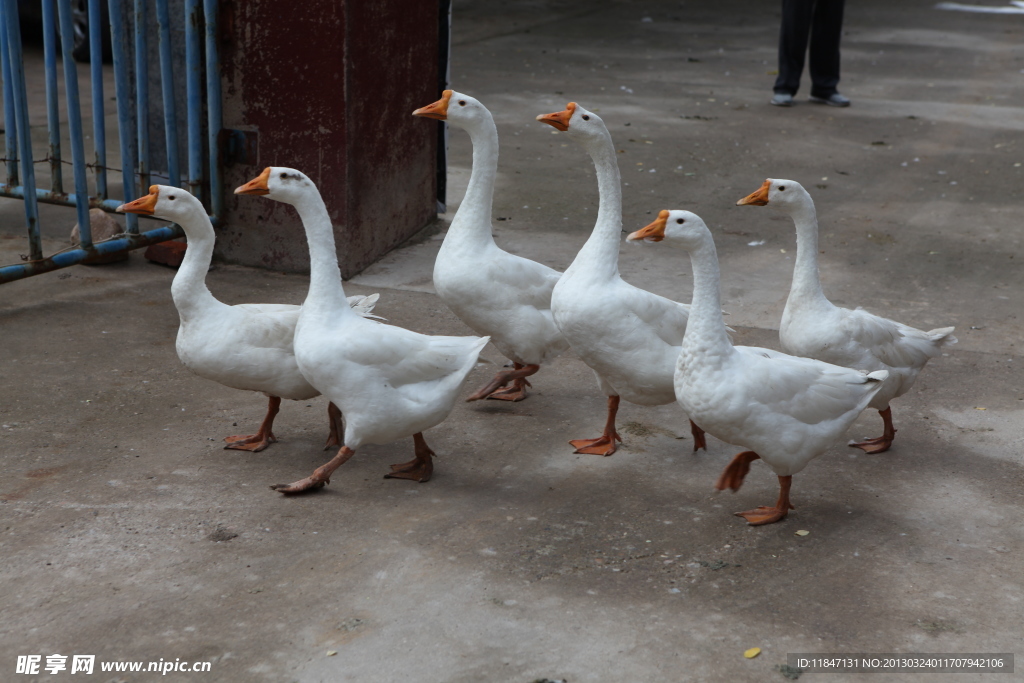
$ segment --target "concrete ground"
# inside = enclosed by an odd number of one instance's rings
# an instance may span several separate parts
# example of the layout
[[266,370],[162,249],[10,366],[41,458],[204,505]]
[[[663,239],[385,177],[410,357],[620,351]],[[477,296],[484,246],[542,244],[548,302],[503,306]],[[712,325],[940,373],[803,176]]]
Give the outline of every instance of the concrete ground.
[[[15,676],[17,655],[95,654],[98,661],[212,661],[207,674],[95,674],[87,680],[278,682],[782,681],[787,652],[1021,653],[1024,612],[1024,394],[1022,234],[1024,17],[937,11],[930,1],[848,3],[841,89],[854,103],[845,111],[801,103],[790,110],[770,107],[778,4],[746,0],[659,3],[477,0],[455,5],[453,86],[492,108],[503,144],[494,215],[496,240],[507,249],[564,269],[591,231],[597,200],[592,164],[581,149],[532,118],[575,100],[601,114],[621,150],[626,229],[639,228],[662,208],[694,209],[713,227],[722,264],[724,301],[738,342],[773,347],[793,265],[794,233],[790,220],[766,208],[733,206],[768,176],[799,180],[813,193],[822,223],[821,270],[829,297],[926,329],[955,324],[960,343],[928,365],[913,390],[893,404],[898,437],[891,452],[873,457],[841,445],[794,477],[794,511],[785,522],[755,529],[730,513],[774,501],[778,484],[767,467],[756,463],[740,493],[714,494],[711,484],[736,449],[711,437],[707,453],[694,454],[681,410],[623,405],[619,424],[626,443],[612,458],[572,455],[567,439],[597,436],[605,404],[587,367],[569,353],[538,373],[527,402],[462,404],[426,437],[439,456],[432,482],[382,480],[388,464],[409,459],[410,442],[365,448],[318,494],[284,499],[266,485],[295,480],[325,461],[325,400],[285,404],[275,426],[280,442],[257,454],[222,450],[222,436],[255,430],[266,401],[193,377],[174,356],[176,316],[168,290],[174,272],[133,255],[126,264],[68,269],[0,287],[0,458],[0,680],[77,680],[63,675]],[[348,293],[380,292],[379,314],[424,333],[468,333],[430,290],[431,263],[468,178],[471,151],[465,133],[451,131],[451,209],[436,226],[347,284]],[[209,287],[224,302],[302,301],[308,278],[219,264],[209,273]],[[689,265],[681,254],[655,247],[622,247],[621,272],[633,283],[682,300],[690,298]],[[0,204],[0,263],[14,262],[25,249],[18,203]],[[928,681],[1011,680],[1012,675],[933,675]],[[875,436],[881,420],[869,411],[850,436]],[[48,207],[44,219],[71,227],[73,211]],[[482,364],[470,375],[467,392],[493,374],[496,365]],[[804,674],[801,680],[848,681],[857,676]],[[889,674],[878,680],[917,681],[918,674]]]

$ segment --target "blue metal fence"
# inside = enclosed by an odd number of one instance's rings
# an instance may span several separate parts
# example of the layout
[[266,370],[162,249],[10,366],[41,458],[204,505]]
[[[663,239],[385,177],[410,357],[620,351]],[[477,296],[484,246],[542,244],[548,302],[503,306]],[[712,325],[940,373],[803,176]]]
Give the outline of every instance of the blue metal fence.
[[[108,195],[107,170],[107,157],[103,102],[101,0],[88,0],[94,160],[87,165],[78,84],[78,69],[72,55],[72,0],[43,0],[45,86],[49,148],[45,161],[50,164],[51,189],[36,188],[27,95],[18,12],[18,0],[0,0],[0,75],[3,81],[3,110],[6,135],[6,179],[0,186],[0,196],[24,199],[29,245],[28,262],[0,267],[0,284],[80,263],[100,255],[131,250],[184,235],[176,224],[139,233],[138,215],[126,214],[126,233],[94,244],[88,217],[90,207],[112,212],[121,204],[136,199],[150,183],[149,103],[147,13],[149,0],[134,0],[134,37],[125,16],[126,0],[108,0],[108,4],[124,199],[111,199]],[[217,0],[185,0],[185,20],[188,165],[186,188],[202,198],[206,180],[204,166],[209,172],[207,207],[215,224],[223,212],[221,165],[218,137],[221,130],[221,97],[217,32]],[[181,186],[175,104],[169,0],[154,0],[158,32],[161,85],[166,142],[167,184]],[[77,207],[81,246],[43,257],[37,202]],[[57,73],[57,35],[67,37],[61,45],[75,193],[64,192]],[[136,75],[134,108],[128,72],[133,55]],[[88,195],[87,166],[94,170],[95,195]],[[204,93],[207,135],[203,137]]]

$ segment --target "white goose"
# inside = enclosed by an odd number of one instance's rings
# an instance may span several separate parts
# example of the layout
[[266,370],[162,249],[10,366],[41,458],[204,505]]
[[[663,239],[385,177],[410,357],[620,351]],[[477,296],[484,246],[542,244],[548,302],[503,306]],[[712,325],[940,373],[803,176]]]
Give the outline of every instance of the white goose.
[[889,373],[883,370],[869,373],[755,347],[733,346],[727,334],[720,307],[719,268],[714,241],[703,220],[689,211],[661,211],[655,222],[629,235],[627,240],[672,241],[689,252],[693,271],[693,291],[690,315],[674,375],[675,394],[683,409],[713,435],[726,442],[749,449],[736,455],[717,480],[716,488],[739,490],[752,461],[761,458],[778,474],[781,495],[775,505],[737,513],[754,526],[783,520],[792,507],[789,496],[792,476],[839,440],[880,388]]
[[344,443],[336,456],[305,479],[271,488],[289,494],[320,488],[329,482],[331,474],[364,443],[384,444],[410,435],[414,438],[415,459],[393,467],[389,477],[427,481],[432,474],[432,453],[421,432],[442,422],[453,408],[458,391],[489,338],[431,336],[365,320],[347,307],[337,260],[332,222],[318,190],[309,178],[292,168],[268,167],[261,175],[235,190],[236,194],[261,195],[296,207],[306,232],[311,260],[310,287],[301,309],[294,342],[296,362],[308,381],[340,407],[345,416]]
[[[117,208],[119,212],[154,216],[175,222],[182,227],[188,240],[188,248],[172,283],[171,293],[181,321],[175,347],[182,363],[197,375],[232,388],[264,393],[269,399],[268,411],[256,435],[226,436],[227,448],[259,452],[276,440],[272,427],[282,399],[307,400],[321,394],[300,374],[293,351],[293,339],[300,306],[284,304],[251,304],[227,305],[216,299],[204,283],[214,250],[215,234],[206,211],[198,199],[186,191],[176,187],[153,185],[148,195]],[[331,402],[328,407],[330,434],[324,449],[340,445],[341,412]],[[359,315],[369,315],[379,295],[355,296],[348,298],[348,305]]]
[[[498,157],[498,136],[491,114],[477,99],[446,89],[439,101],[414,111],[413,115],[446,121],[467,131],[473,143],[473,166],[466,194],[451,224],[435,262],[433,280],[437,294],[454,313],[475,332],[490,336],[493,344],[514,363],[513,371],[500,371],[490,383],[466,400],[471,401],[486,398],[519,402],[526,398],[527,377],[537,372],[542,364],[566,350],[569,345],[556,327],[551,312],[551,293],[561,274],[546,266],[504,251],[495,244],[492,234],[491,212]],[[502,390],[510,381],[514,385]]]
[[908,391],[929,359],[939,355],[944,347],[956,343],[953,326],[925,332],[859,309],[851,310],[834,306],[823,294],[818,272],[818,226],[814,204],[806,190],[796,181],[768,178],[757,191],[738,201],[738,205],[770,206],[779,208],[791,216],[797,230],[797,250],[792,283],[780,327],[780,341],[786,352],[864,371],[888,370],[889,378],[870,404],[883,417],[883,436],[849,444],[871,454],[889,450],[896,432],[892,425],[890,401]]
[[[579,452],[611,456],[621,438],[615,430],[615,418],[621,397],[634,404],[653,406],[675,402],[673,378],[675,364],[686,327],[689,307],[630,285],[619,276],[618,255],[622,228],[620,175],[611,137],[602,119],[571,101],[563,111],[540,116],[536,119],[566,133],[589,153],[595,165],[599,192],[599,211],[592,234],[554,288],[551,305],[556,323],[576,354],[594,371],[601,389],[608,397],[606,424],[601,438],[569,441]],[[702,430],[690,419],[695,450],[706,447]]]

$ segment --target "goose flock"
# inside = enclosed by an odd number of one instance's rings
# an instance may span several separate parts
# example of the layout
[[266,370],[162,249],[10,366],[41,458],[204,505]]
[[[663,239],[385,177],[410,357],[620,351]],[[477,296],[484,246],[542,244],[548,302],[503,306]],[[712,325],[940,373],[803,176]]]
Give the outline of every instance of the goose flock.
[[393,466],[385,476],[424,482],[431,478],[434,456],[422,432],[443,422],[455,406],[465,379],[489,341],[512,363],[465,400],[523,401],[540,367],[570,348],[594,373],[608,406],[601,436],[569,441],[578,453],[612,456],[621,439],[614,426],[620,399],[648,407],[678,402],[689,418],[695,451],[706,447],[705,432],[742,449],[728,464],[714,486],[738,491],[754,460],[761,459],[778,475],[780,492],[776,504],[736,513],[753,526],[779,522],[791,511],[791,477],[838,442],[866,407],[877,409],[884,423],[882,436],[849,445],[874,454],[890,449],[895,435],[889,403],[909,390],[926,362],[956,340],[951,326],[926,332],[863,311],[836,307],[824,296],[818,273],[817,220],[811,195],[796,181],[772,178],[736,204],[779,208],[793,218],[798,238],[792,285],[780,327],[781,351],[733,345],[721,309],[719,264],[713,237],[700,216],[685,210],[662,210],[655,221],[625,238],[632,243],[665,243],[688,252],[693,272],[692,302],[680,303],[630,285],[619,276],[618,260],[622,221],[621,183],[613,141],[601,117],[577,104],[536,119],[565,133],[588,153],[595,165],[600,199],[597,220],[589,238],[564,273],[500,249],[492,237],[491,213],[498,158],[498,136],[491,112],[475,98],[447,89],[440,100],[415,110],[413,116],[445,121],[468,132],[473,146],[473,164],[466,195],[449,228],[435,262],[433,280],[438,296],[477,336],[430,336],[387,323],[372,314],[378,295],[346,297],[340,275],[331,220],[317,186],[299,170],[272,166],[234,192],[292,204],[304,225],[310,253],[310,286],[303,305],[249,304],[229,306],[216,300],[204,284],[216,237],[206,212],[197,198],[179,188],[160,186],[118,210],[175,221],[184,228],[190,246],[171,286],[180,321],[176,350],[182,362],[196,374],[236,389],[261,392],[269,398],[268,412],[255,435],[226,437],[227,447],[258,452],[274,441],[273,422],[282,398],[301,400],[326,395],[330,430],[325,449],[339,448],[335,456],[304,479],[270,488],[288,495],[322,488],[363,443],[383,444],[412,436],[414,459]]

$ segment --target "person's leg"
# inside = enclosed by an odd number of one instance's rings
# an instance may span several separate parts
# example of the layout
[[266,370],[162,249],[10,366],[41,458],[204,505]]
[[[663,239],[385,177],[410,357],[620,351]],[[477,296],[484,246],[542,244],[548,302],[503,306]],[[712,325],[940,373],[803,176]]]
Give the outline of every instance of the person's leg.
[[782,0],[782,18],[780,31],[778,61],[778,76],[774,86],[774,93],[795,95],[799,88],[801,75],[804,67],[814,8],[814,0]]
[[837,87],[840,77],[840,46],[845,0],[817,0],[814,8],[810,44],[809,72],[812,84],[810,96],[817,98],[827,99],[837,92]]

